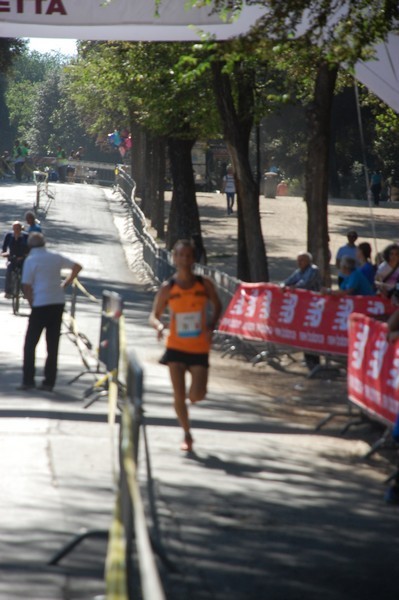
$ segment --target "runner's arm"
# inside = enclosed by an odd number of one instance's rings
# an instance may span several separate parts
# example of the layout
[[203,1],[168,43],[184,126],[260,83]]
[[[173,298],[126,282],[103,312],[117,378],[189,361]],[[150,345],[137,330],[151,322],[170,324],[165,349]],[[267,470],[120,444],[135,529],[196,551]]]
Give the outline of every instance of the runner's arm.
[[168,304],[169,298],[169,292],[170,286],[168,281],[161,286],[154,299],[152,310],[150,315],[149,320],[150,325],[156,329],[158,335],[158,339],[161,340],[163,336],[163,332],[165,328],[165,326],[160,319],[166,308]]

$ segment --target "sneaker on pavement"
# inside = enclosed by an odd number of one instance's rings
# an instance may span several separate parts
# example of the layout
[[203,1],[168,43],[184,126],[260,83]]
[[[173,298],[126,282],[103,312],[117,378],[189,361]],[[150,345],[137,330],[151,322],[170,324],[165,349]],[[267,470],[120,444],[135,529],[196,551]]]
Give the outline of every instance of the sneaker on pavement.
[[28,391],[36,388],[35,384],[22,384],[16,388],[19,391]]

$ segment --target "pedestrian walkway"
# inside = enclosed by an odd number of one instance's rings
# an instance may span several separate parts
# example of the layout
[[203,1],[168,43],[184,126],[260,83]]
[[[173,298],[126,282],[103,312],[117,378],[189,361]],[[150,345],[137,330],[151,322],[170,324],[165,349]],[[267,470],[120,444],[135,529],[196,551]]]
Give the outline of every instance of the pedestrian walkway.
[[[285,279],[296,266],[296,257],[298,253],[306,251],[307,245],[306,206],[301,197],[277,197],[273,199],[260,196],[260,209],[262,226],[269,263],[270,277],[271,282],[279,282]],[[237,261],[237,213],[227,216],[225,194],[198,193],[197,197],[201,221],[202,233],[210,265],[235,276]],[[339,247],[346,243],[346,232],[354,228],[359,234],[359,242],[368,241],[372,244],[374,256],[373,229],[369,206],[365,201],[353,200],[329,200],[329,219],[330,247],[332,254],[332,264],[335,265],[335,256]],[[373,207],[372,212],[375,225],[377,250],[382,251],[386,245],[397,239],[399,220],[399,202],[395,203],[383,203],[378,207]],[[167,193],[168,202],[170,202],[170,193]]]
[[[368,444],[355,439],[341,439],[329,434],[316,435],[306,423],[291,417],[291,402],[303,411],[307,397],[292,391],[296,380],[285,377],[279,397],[269,395],[270,372],[264,373],[264,394],[253,389],[238,361],[224,363],[214,354],[208,400],[192,408],[195,454],[187,456],[179,451],[181,435],[173,410],[167,369],[157,364],[162,348],[147,321],[153,295],[149,285],[128,268],[123,248],[131,249],[124,205],[117,196],[92,185],[51,185],[53,196],[41,218],[49,245],[83,263],[81,282],[98,299],[103,288],[118,292],[124,299],[128,348],[135,350],[145,369],[145,415],[160,541],[167,560],[159,563],[169,600],[303,600],[354,600],[393,597],[396,592],[395,571],[399,556],[396,540],[398,512],[382,503],[384,469],[359,461]],[[114,499],[113,473],[114,445],[110,440],[106,402],[100,401],[84,411],[82,397],[91,377],[85,376],[71,386],[67,383],[83,369],[78,353],[66,334],[61,340],[59,377],[55,394],[16,392],[20,377],[22,344],[27,318],[12,315],[10,302],[0,297],[0,325],[2,332],[0,383],[0,458],[2,470],[0,492],[3,526],[0,541],[0,599],[60,600],[101,597],[105,592],[102,579],[105,544],[98,540],[87,542],[56,568],[45,566],[49,558],[81,527],[107,529],[111,518]],[[3,224],[21,216],[34,200],[35,186],[0,186],[0,212]],[[96,345],[99,338],[99,305],[79,295],[77,317],[78,328]],[[143,459],[140,466],[140,480],[146,492],[147,469]],[[42,367],[44,348],[38,351],[38,369]],[[5,277],[1,268],[0,286]]]

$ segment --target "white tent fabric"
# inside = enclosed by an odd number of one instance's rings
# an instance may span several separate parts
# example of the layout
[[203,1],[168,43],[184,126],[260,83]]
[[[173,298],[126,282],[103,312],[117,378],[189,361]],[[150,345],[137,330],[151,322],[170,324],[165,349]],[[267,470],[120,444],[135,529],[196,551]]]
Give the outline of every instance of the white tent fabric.
[[387,41],[376,46],[376,59],[365,62],[359,61],[355,69],[355,75],[358,80],[366,86],[377,96],[399,114],[399,34],[390,33],[388,37]]
[[246,5],[237,19],[226,22],[217,14],[212,14],[211,7],[187,8],[187,0],[162,0],[159,7],[159,17],[155,13],[155,0],[76,0],[2,0],[0,4],[0,37],[53,37],[87,40],[179,41],[198,41],[202,33],[213,35],[218,39],[226,39],[246,32],[264,12],[264,7]]

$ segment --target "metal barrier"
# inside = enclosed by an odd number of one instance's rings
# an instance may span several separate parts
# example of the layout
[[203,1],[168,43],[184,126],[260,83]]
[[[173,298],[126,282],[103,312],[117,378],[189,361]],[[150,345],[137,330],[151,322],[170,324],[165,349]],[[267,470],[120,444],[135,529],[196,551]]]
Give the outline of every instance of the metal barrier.
[[[143,409],[143,371],[134,353],[130,353],[127,358],[127,392],[122,404],[122,415],[120,433],[120,473],[118,502],[120,506],[116,513],[120,515],[125,537],[125,570],[127,598],[133,600],[137,591],[137,575],[140,582],[140,597],[144,600],[165,600],[165,598],[157,568],[146,523],[146,519],[137,478],[137,464],[139,449],[139,434],[142,423]],[[118,558],[110,553],[107,562],[106,580],[107,584],[107,599],[120,598],[120,595],[113,595],[115,590],[120,589],[121,582],[116,580],[115,573],[119,572],[115,568]],[[137,557],[137,566],[132,556]],[[119,528],[114,530],[118,536]]]
[[[99,356],[107,371],[109,411],[108,419],[112,432],[116,417],[115,411],[118,406],[121,412],[119,436],[119,461],[120,469],[114,516],[110,531],[102,530],[85,530],[77,534],[51,558],[48,565],[56,565],[85,539],[93,537],[108,537],[108,549],[106,565],[106,576],[107,600],[133,600],[139,597],[145,600],[166,600],[158,572],[146,523],[146,518],[137,477],[137,466],[139,451],[139,438],[143,420],[143,371],[134,353],[127,354],[126,348],[122,298],[118,294],[105,290],[102,297]],[[123,360],[123,375],[126,382],[125,386],[120,386],[117,378],[119,370],[120,356]],[[148,481],[149,502],[153,520],[155,507],[153,501],[151,488],[152,482]],[[147,444],[145,444],[148,480],[151,478]],[[73,321],[75,320],[76,296],[72,303]],[[154,540],[154,546],[162,550],[159,540]]]
[[[172,258],[171,252],[160,248],[149,233],[147,227],[147,222],[144,214],[135,201],[135,192],[136,186],[134,181],[120,164],[116,170],[116,182],[118,190],[128,204],[130,209],[134,228],[137,236],[142,244],[143,250],[143,260],[149,271],[151,277],[160,283],[172,276],[175,271]],[[214,281],[216,286],[224,308],[225,308],[233,296],[239,281],[235,278],[214,268],[196,263],[194,270],[196,274],[211,277]]]

